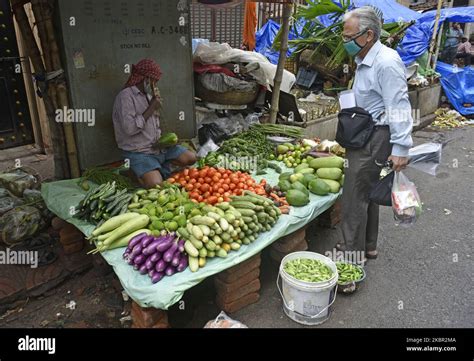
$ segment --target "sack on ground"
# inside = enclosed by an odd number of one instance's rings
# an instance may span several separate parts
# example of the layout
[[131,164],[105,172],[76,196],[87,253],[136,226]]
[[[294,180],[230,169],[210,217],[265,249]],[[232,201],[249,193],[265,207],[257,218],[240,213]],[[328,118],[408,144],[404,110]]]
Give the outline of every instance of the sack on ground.
[[229,317],[228,317],[226,313],[222,311],[216,318],[215,320],[212,320],[207,323],[204,328],[248,328],[247,326],[238,321],[234,320]]

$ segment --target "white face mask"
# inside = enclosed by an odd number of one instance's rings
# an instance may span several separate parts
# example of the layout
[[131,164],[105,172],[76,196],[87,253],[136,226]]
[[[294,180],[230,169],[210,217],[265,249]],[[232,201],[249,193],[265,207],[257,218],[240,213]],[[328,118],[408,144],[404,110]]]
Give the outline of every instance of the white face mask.
[[144,85],[144,90],[147,95],[151,97],[152,95],[153,97],[153,91],[150,80],[145,80]]

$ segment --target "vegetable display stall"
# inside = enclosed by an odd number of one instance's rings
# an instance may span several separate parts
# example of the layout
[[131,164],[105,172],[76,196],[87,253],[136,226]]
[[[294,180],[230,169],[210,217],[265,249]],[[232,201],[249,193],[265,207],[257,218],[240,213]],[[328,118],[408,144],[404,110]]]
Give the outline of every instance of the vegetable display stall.
[[[241,246],[239,252],[230,252],[226,258],[213,258],[208,260],[206,266],[193,273],[188,267],[182,272],[171,277],[164,277],[160,282],[153,284],[148,277],[134,270],[123,258],[124,248],[111,249],[102,253],[106,261],[112,266],[127,294],[142,307],[151,307],[166,310],[181,299],[185,291],[198,284],[208,277],[223,271],[244,261],[257,254],[262,250],[284,236],[292,233],[303,227],[313,220],[320,214],[331,207],[340,195],[339,189],[337,193],[328,193],[322,196],[310,193],[306,205],[299,207],[291,207],[291,212],[280,216],[278,220],[269,231],[262,233],[250,244]],[[75,217],[71,207],[80,203],[86,193],[78,184],[76,179],[48,183],[44,183],[42,187],[42,195],[49,209],[54,212],[57,216],[74,225],[87,236],[92,235],[95,225]],[[268,184],[279,184],[279,174],[272,169],[267,169],[264,176]],[[264,177],[255,175],[254,179],[258,182]],[[287,168],[282,170],[287,172],[291,169]]]

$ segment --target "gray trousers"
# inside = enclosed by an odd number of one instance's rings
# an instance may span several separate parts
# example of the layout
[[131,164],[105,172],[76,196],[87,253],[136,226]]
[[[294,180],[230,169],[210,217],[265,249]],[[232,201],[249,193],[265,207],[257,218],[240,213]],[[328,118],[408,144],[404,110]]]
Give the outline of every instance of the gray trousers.
[[377,127],[368,143],[361,149],[346,151],[347,167],[344,171],[345,175],[342,199],[342,218],[341,227],[343,240],[342,244],[350,251],[372,251],[376,250],[377,244],[379,220],[379,206],[369,201],[368,195],[379,179],[381,168],[375,164],[375,160],[384,163],[390,155],[392,147],[390,143],[390,134],[388,126],[384,127]]

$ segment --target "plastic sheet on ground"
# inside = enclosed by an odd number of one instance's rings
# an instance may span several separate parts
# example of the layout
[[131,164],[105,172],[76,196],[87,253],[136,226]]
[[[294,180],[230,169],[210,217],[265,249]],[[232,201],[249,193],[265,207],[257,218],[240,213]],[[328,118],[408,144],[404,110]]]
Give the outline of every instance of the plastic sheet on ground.
[[[122,255],[125,248],[121,248],[101,253],[107,262],[112,266],[126,292],[132,299],[143,307],[151,307],[166,310],[181,299],[185,291],[198,284],[208,277],[240,263],[256,254],[278,239],[299,229],[311,221],[334,204],[341,193],[321,197],[311,194],[308,206],[298,208],[292,207],[290,214],[281,216],[271,231],[263,233],[250,245],[244,246],[237,252],[231,252],[226,259],[218,258],[209,259],[207,265],[194,274],[188,269],[171,277],[166,277],[161,281],[155,284],[151,283],[149,277],[140,274],[123,261]],[[49,209],[59,217],[76,226],[86,235],[90,235],[95,227],[91,224],[73,217],[70,212],[70,207],[77,205],[86,193],[77,184],[77,179],[42,184],[42,194]],[[277,184],[278,174],[271,170],[267,170],[267,175],[254,177],[258,181],[263,177],[271,184]]]

